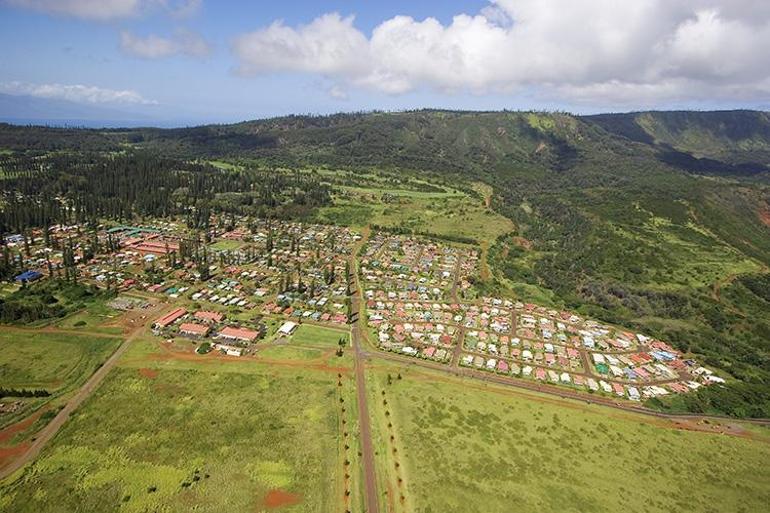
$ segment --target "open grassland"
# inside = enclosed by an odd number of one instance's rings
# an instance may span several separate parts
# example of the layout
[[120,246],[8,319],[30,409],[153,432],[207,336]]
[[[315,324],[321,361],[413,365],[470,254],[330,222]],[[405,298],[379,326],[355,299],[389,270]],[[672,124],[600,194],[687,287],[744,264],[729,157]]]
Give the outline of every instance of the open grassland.
[[280,506],[282,511],[345,511],[344,488],[351,486],[344,479],[340,431],[342,418],[340,398],[352,396],[352,380],[329,369],[310,371],[300,368],[261,365],[254,361],[196,360],[153,358],[159,354],[142,342],[66,426],[32,466],[7,481],[0,492],[0,511],[26,512],[69,511],[165,511],[260,512]]
[[352,226],[364,226],[368,224],[411,232],[450,238],[472,239],[478,242],[492,240],[503,234],[510,232],[513,228],[511,221],[497,214],[487,207],[485,200],[472,197],[460,191],[428,192],[381,188],[343,187],[341,193],[335,197],[334,205],[321,208],[318,216],[320,221]]
[[26,404],[24,408],[13,414],[6,414],[0,417],[0,426],[6,426],[29,414],[33,410],[48,402],[57,401],[59,397],[77,388],[104,362],[120,343],[119,338],[105,338],[88,335],[77,335],[48,332],[33,332],[6,327],[0,329],[0,388],[19,389],[44,389],[53,395],[46,397],[21,399]]
[[666,422],[577,403],[568,403],[536,395],[527,396],[489,386],[398,367],[384,367],[370,374],[370,391],[375,407],[379,476],[388,510],[442,513],[475,511],[496,512],[520,511],[559,512],[751,512],[765,510],[770,500],[770,471],[764,463],[770,455],[770,433],[752,430],[744,432],[750,439],[674,429]]
[[34,332],[3,327],[0,331],[0,385],[10,388],[45,388],[53,391],[82,381],[96,369],[117,347],[121,340],[114,338],[104,338],[88,335],[78,335],[50,332]]

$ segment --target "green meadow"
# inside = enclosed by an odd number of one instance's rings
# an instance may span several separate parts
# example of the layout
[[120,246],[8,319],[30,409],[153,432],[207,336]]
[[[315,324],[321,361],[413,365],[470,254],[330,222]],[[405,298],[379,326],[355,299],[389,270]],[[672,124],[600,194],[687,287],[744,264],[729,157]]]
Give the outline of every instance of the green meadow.
[[5,481],[0,490],[0,510],[14,513],[92,511],[144,512],[148,511],[259,512],[278,506],[289,512],[336,511],[342,509],[344,483],[339,431],[341,394],[352,397],[352,385],[338,386],[337,373],[265,366],[250,360],[247,366],[221,361],[161,361],[144,340],[65,426],[34,464]]
[[91,374],[117,347],[121,340],[114,338],[103,338],[87,335],[77,335],[58,333],[8,330],[0,330],[0,385],[10,388],[45,388],[51,391],[82,381],[83,377]]
[[383,188],[343,187],[342,192],[335,197],[334,205],[320,208],[318,219],[323,222],[353,226],[372,225],[442,237],[472,239],[479,242],[494,241],[497,237],[513,230],[513,223],[485,206],[482,201],[459,191],[435,192],[428,192]]
[[121,340],[116,338],[43,332],[20,331],[9,328],[0,330],[0,388],[21,389],[43,389],[51,393],[51,397],[27,398],[22,400],[27,406],[15,414],[0,416],[0,427],[7,425],[27,415],[33,410],[51,401],[58,402],[59,397],[68,393],[83,384],[86,380],[117,348]]
[[[382,500],[393,504],[393,511],[411,511],[423,513],[483,511],[492,513],[514,511],[563,512],[750,512],[763,511],[770,502],[770,470],[764,463],[770,456],[770,432],[751,430],[757,441],[709,433],[678,430],[656,424],[647,418],[578,403],[557,404],[545,396],[521,396],[484,384],[465,382],[405,368],[387,367],[370,375],[372,402],[375,407],[380,487],[387,492]],[[399,371],[404,379],[394,378]]]

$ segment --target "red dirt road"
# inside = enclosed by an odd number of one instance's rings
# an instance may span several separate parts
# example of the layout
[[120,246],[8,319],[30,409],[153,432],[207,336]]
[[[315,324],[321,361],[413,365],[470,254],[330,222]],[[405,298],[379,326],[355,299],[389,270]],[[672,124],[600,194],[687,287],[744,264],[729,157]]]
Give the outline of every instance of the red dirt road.
[[374,453],[369,412],[367,402],[365,367],[366,354],[361,345],[362,338],[360,313],[361,309],[361,295],[355,257],[359,248],[363,246],[368,238],[368,230],[366,230],[363,237],[355,247],[350,260],[354,286],[351,292],[351,311],[356,321],[352,323],[351,335],[355,358],[355,372],[358,404],[359,410],[364,484],[365,508],[366,513],[379,513],[379,500],[377,488]]

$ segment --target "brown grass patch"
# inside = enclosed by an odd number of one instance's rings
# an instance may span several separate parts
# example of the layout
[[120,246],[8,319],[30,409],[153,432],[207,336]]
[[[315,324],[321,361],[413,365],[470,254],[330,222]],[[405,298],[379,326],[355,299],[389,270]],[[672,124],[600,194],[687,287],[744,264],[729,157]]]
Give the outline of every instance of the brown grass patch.
[[761,209],[760,209],[758,213],[760,221],[767,226],[770,227],[770,206],[766,206]]
[[141,375],[146,378],[151,379],[156,379],[158,375],[158,371],[153,369],[147,368],[140,368],[139,371],[140,375]]

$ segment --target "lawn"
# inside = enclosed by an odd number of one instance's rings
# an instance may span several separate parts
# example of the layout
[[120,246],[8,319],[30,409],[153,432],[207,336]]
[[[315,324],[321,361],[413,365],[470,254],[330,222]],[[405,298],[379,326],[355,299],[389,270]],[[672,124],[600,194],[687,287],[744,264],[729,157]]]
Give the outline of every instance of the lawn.
[[309,372],[303,369],[269,367],[250,361],[248,366],[232,367],[221,361],[209,366],[186,361],[175,367],[147,360],[148,368],[134,367],[135,361],[112,372],[103,385],[63,429],[32,466],[0,489],[0,511],[16,512],[93,511],[143,512],[147,511],[260,512],[285,502],[281,511],[296,512],[340,511],[344,508],[340,426],[340,400],[341,388],[336,372]]
[[[767,429],[758,440],[672,429],[647,418],[578,403],[558,404],[545,396],[522,396],[490,386],[389,366],[369,375],[371,403],[374,407],[380,490],[390,491],[390,498],[383,494],[391,510],[441,513],[474,511],[497,512],[519,511],[560,512],[717,512],[722,511],[745,512],[763,511],[770,502],[770,470],[765,463],[770,456]],[[394,378],[388,386],[387,372]],[[395,378],[400,370],[404,379]]]
[[322,346],[337,347],[340,338],[344,338],[347,346],[349,339],[349,334],[348,330],[339,330],[307,324],[302,324],[296,330],[291,339],[293,344],[304,344],[312,346]]
[[272,345],[259,349],[258,356],[268,359],[281,360],[298,360],[303,361],[316,360],[324,356],[320,350],[311,348],[286,345]]

